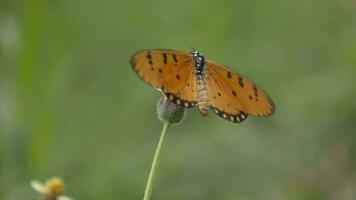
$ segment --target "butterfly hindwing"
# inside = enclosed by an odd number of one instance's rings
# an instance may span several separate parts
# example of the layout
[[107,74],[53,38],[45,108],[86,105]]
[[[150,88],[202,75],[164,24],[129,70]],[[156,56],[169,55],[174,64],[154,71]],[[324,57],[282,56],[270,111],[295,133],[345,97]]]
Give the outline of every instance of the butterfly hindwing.
[[209,96],[209,101],[213,109],[218,109],[219,112],[215,112],[221,116],[223,113],[227,113],[226,115],[234,116],[238,115],[245,119],[248,113],[253,116],[266,116],[270,115],[274,112],[275,108],[273,103],[265,92],[259,87],[247,78],[236,72],[234,72],[230,69],[226,67],[216,63],[209,61],[207,63],[207,79],[206,79]]
[[189,107],[195,105],[196,97],[196,91],[189,88],[194,88],[196,84],[192,66],[192,59],[190,54],[183,52],[173,50],[161,49],[146,49],[148,50],[143,50],[136,53],[131,57],[131,63],[136,73],[146,82],[154,87],[163,91],[169,99],[177,104]]
[[235,123],[239,123],[245,120],[249,116],[245,111],[244,113],[242,106],[231,97],[233,92],[231,91],[231,94],[227,92],[226,88],[229,88],[221,78],[219,75],[215,74],[215,70],[209,70],[206,76],[206,83],[209,97],[209,101],[211,109],[219,116],[227,120]]

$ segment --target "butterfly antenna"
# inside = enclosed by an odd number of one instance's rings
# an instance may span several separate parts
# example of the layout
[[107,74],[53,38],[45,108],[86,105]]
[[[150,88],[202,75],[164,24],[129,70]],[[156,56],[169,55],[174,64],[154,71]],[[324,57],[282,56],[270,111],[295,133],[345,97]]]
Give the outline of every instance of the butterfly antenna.
[[190,47],[192,51],[191,52],[197,51],[195,48],[191,47]]

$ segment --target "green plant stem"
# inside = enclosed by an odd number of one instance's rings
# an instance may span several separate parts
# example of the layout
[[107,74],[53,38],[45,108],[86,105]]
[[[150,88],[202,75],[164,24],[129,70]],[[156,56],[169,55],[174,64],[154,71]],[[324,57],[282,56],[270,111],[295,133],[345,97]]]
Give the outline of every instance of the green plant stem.
[[143,200],[148,200],[151,198],[152,190],[154,183],[159,162],[161,152],[162,148],[163,147],[167,137],[168,130],[170,126],[170,124],[169,122],[165,122],[164,125],[159,141],[154,157],[149,175],[145,191]]

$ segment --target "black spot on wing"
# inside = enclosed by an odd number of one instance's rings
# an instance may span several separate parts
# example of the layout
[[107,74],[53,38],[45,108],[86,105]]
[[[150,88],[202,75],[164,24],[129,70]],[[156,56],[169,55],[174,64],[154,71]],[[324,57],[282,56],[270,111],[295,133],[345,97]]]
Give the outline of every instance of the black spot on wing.
[[176,76],[177,81],[178,80],[180,80],[180,75],[178,73]]
[[242,87],[243,89],[244,86],[243,79],[244,78],[240,77],[238,78],[238,82],[241,88]]
[[162,53],[163,57],[163,63],[166,64],[167,64],[167,54],[166,53]]
[[172,55],[174,62],[176,62],[177,64],[178,61],[175,54]]
[[257,87],[254,85],[253,87],[254,93],[257,98],[258,94],[258,92],[257,94],[258,90]]
[[148,51],[146,57],[148,61],[148,62],[151,66],[153,63],[151,53],[152,52]]
[[219,116],[224,119],[234,123],[240,123],[247,119],[248,115],[247,113],[241,111],[237,114],[231,114],[223,111],[219,109],[212,106],[211,105],[211,109]]
[[233,89],[232,92],[233,96],[237,96],[237,94]]
[[232,74],[229,70],[227,73],[227,76],[230,80],[232,78]]
[[254,84],[253,87],[255,98],[256,103],[258,100],[258,90],[256,86]]

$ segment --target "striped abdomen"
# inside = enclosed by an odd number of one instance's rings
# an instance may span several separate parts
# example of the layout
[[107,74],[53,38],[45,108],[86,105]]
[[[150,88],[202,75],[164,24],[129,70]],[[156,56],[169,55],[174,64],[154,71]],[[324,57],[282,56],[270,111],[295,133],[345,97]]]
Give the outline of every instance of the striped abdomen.
[[205,116],[206,115],[208,114],[209,103],[208,94],[205,81],[204,80],[203,75],[197,75],[197,102],[200,113]]

